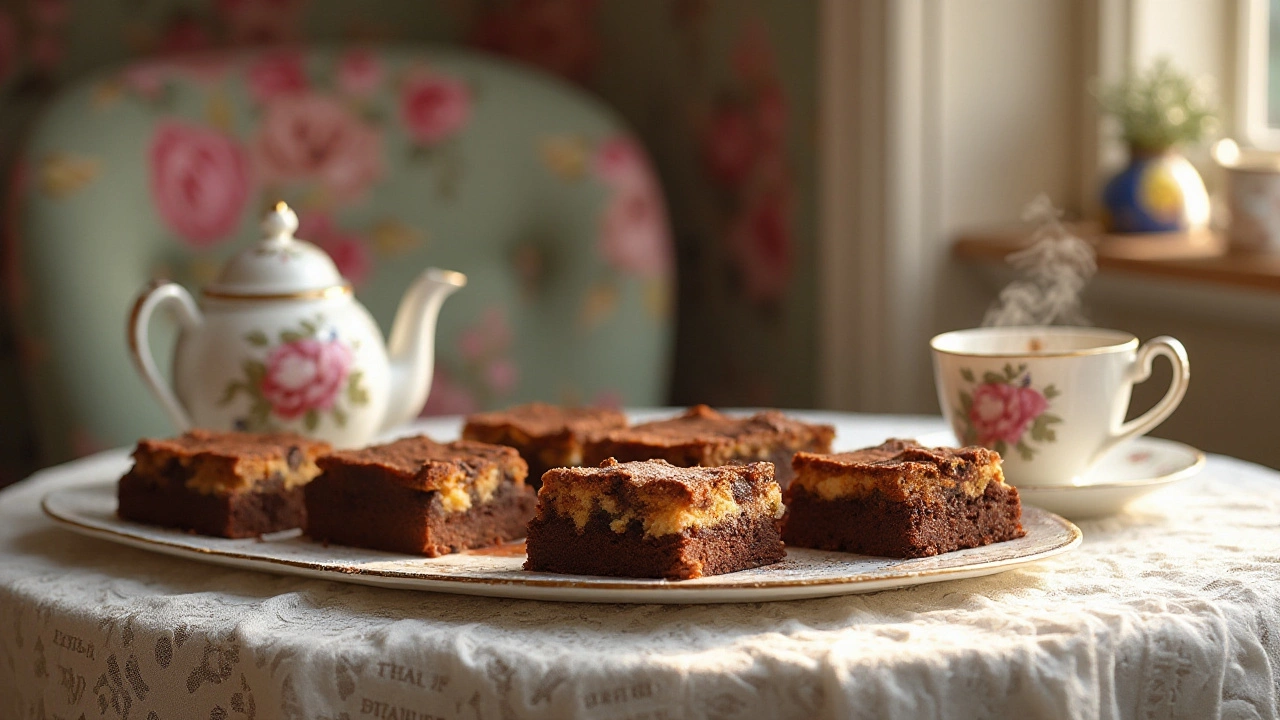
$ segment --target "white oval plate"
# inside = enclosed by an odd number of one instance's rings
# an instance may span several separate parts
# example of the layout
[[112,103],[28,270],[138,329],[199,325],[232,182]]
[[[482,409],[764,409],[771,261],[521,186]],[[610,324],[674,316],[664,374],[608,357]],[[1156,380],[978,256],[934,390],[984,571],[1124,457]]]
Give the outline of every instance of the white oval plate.
[[[1123,511],[1132,501],[1197,474],[1206,462],[1203,451],[1179,442],[1151,437],[1139,437],[1116,448],[1104,455],[1077,484],[1058,486],[1019,486],[1015,477],[1006,477],[1008,482],[1018,488],[1023,505],[1032,505],[1074,520],[1082,520],[1116,514]],[[921,436],[917,441],[926,446],[953,445],[957,442],[950,431]]]
[[124,521],[116,516],[115,478],[103,477],[94,482],[53,491],[41,501],[45,513],[62,526],[88,536],[188,559],[248,569],[369,585],[475,595],[576,602],[639,603],[703,603],[776,601],[867,592],[992,574],[1064,553],[1081,542],[1080,530],[1059,516],[1033,508],[1024,508],[1023,523],[1028,535],[1016,540],[924,558],[902,560],[793,548],[782,563],[740,572],[686,581],[675,581],[573,576],[522,571],[523,543],[431,559],[309,542],[296,530],[269,535],[260,540],[212,538]]

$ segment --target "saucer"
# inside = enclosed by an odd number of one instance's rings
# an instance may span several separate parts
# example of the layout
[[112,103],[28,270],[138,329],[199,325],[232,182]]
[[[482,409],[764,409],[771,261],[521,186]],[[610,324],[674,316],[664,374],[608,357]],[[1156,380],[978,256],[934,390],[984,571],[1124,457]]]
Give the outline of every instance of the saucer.
[[[1205,464],[1204,452],[1180,442],[1150,437],[1139,437],[1112,450],[1099,459],[1078,484],[1066,486],[1019,487],[1016,478],[1006,478],[1009,483],[1017,487],[1022,501],[1073,520],[1089,519],[1119,513],[1133,500],[1195,475]],[[942,431],[918,438],[919,443],[928,446],[955,444],[954,434]]]

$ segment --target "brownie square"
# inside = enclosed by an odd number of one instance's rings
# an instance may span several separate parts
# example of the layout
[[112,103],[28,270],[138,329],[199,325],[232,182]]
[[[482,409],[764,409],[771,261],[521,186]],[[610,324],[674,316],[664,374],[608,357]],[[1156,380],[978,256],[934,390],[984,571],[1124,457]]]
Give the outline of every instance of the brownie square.
[[612,430],[625,428],[628,423],[626,416],[619,411],[605,408],[568,408],[540,403],[531,403],[493,412],[479,413],[468,416],[462,434],[463,439],[509,446],[516,449],[529,466],[528,483],[536,490],[541,484],[542,475],[551,468],[577,466],[583,463],[583,444],[585,439]]
[[335,452],[319,460],[322,474],[306,487],[307,535],[318,541],[434,557],[471,548],[492,545],[521,537],[537,503],[534,491],[525,485],[527,466],[513,448],[469,441],[438,443],[422,435],[364,449]]
[[880,446],[830,455],[798,453],[793,460],[796,476],[788,491],[783,537],[788,545],[898,558],[927,556],[1014,539],[1026,535],[1020,523],[1021,507],[1017,489],[1004,483],[1000,454],[982,447],[926,448],[911,440],[890,439]]
[[696,405],[675,418],[636,425],[624,430],[612,431],[587,442],[584,449],[583,464],[593,466],[611,457],[623,462],[662,458],[674,465],[684,467],[714,467],[743,462],[768,461],[775,465],[777,481],[784,490],[792,478],[791,458],[797,451],[828,452],[836,430],[830,425],[805,423],[789,418],[774,409],[743,418],[726,416],[705,405]]
[[218,432],[196,429],[172,439],[140,439],[133,454],[134,465],[118,484],[118,515],[125,519],[167,527],[175,527],[206,535],[240,538],[299,527],[304,524],[303,487],[320,473],[315,460],[330,449],[329,444],[290,433],[256,433]]
[[609,458],[597,468],[556,468],[545,473],[536,515],[527,530],[525,570],[544,572],[648,578],[687,579],[738,571],[781,561],[786,552],[779,533],[783,507],[772,464],[764,463],[707,468],[680,468],[661,460],[621,463]]

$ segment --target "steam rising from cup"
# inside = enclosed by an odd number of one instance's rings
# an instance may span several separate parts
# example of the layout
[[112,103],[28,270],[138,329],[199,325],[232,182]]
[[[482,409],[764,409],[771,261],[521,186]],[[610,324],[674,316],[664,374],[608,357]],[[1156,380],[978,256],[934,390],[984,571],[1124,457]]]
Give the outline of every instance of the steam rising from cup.
[[1096,271],[1096,257],[1093,247],[1086,241],[1070,232],[1061,222],[1062,211],[1055,207],[1047,195],[1041,193],[1024,208],[1022,220],[1038,224],[1029,247],[1011,254],[1005,259],[1020,272],[1020,277],[1001,290],[997,299],[986,312],[982,326],[1085,325],[1090,324],[1082,311],[1081,293]]

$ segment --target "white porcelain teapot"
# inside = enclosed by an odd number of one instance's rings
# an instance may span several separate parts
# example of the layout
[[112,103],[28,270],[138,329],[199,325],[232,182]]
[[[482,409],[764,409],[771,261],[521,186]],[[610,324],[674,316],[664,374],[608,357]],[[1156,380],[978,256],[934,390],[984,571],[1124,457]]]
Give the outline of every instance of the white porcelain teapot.
[[[230,260],[214,283],[204,289],[200,306],[182,286],[168,282],[151,284],[136,300],[128,322],[129,350],[140,373],[178,429],[197,427],[259,431],[273,429],[292,430],[346,447],[365,445],[380,432],[414,418],[425,404],[433,379],[435,322],[444,299],[467,283],[462,273],[429,268],[416,279],[401,301],[387,345],[371,314],[354,298],[351,286],[340,274],[331,258],[316,246],[293,237],[298,225],[297,215],[282,202],[262,222],[267,237]],[[174,357],[172,389],[157,370],[147,339],[152,312],[163,306],[171,306],[181,326]]]

